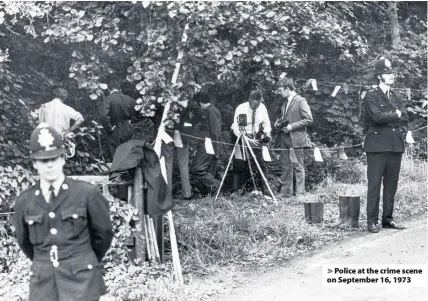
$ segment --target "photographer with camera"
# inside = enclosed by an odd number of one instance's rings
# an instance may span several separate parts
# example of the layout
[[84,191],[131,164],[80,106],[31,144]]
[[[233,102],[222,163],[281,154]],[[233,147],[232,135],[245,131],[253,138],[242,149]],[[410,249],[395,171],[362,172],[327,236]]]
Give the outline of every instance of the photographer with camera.
[[[303,148],[311,145],[306,131],[306,127],[312,124],[313,120],[310,108],[305,98],[300,96],[295,92],[293,79],[285,78],[279,82],[278,93],[287,100],[281,107],[281,117],[275,123],[275,127],[280,130],[279,139],[281,151],[280,159],[282,167],[282,173],[281,178],[282,186],[278,198],[285,197],[289,197],[293,195],[293,173],[295,170],[296,178],[296,188],[295,195],[305,194],[305,174],[303,158]],[[294,151],[295,156],[292,155]]]
[[[249,101],[241,104],[236,108],[234,116],[234,121],[231,127],[232,133],[232,141],[234,144],[241,135],[245,135],[250,145],[253,149],[256,158],[264,175],[267,177],[267,171],[265,162],[263,159],[261,145],[271,142],[271,126],[267,110],[265,106],[262,102],[262,94],[258,91],[250,92]],[[242,174],[247,174],[248,166],[248,162],[234,158],[233,165],[233,174],[232,190],[237,191],[240,187]],[[255,169],[260,187],[261,186],[263,194],[270,195],[266,185],[257,168]],[[246,156],[249,161],[251,155]],[[246,182],[250,179],[246,176]]]

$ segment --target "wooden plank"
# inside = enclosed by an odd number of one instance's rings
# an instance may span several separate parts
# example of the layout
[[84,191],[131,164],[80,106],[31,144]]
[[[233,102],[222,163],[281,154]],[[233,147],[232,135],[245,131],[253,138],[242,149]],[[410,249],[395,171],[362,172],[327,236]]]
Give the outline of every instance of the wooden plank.
[[111,182],[108,175],[103,176],[87,175],[72,175],[68,177],[77,180],[88,182],[95,185],[106,185],[104,184],[111,185],[131,185],[135,184],[131,181],[129,181]]
[[143,182],[143,176],[141,168],[137,167],[135,170],[134,180],[133,195],[133,202],[134,207],[138,209],[138,215],[139,219],[137,223],[136,240],[135,248],[136,250],[136,256],[139,264],[142,264],[145,260],[146,239],[145,235],[145,231],[144,227],[146,226],[144,222],[144,205]]

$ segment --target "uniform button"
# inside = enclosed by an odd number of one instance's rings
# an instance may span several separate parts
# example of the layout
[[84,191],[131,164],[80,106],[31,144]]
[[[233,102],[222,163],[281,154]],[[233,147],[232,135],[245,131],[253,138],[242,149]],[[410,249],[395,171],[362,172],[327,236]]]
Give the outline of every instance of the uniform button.
[[76,218],[77,220],[78,216],[77,214],[73,214],[72,216],[75,220]]
[[67,190],[68,189],[68,185],[67,184],[63,184],[62,187],[62,189]]
[[49,217],[51,218],[55,218],[55,213],[53,212],[49,212]]
[[40,191],[38,190],[36,190],[35,194],[37,197],[40,193]]
[[93,267],[90,263],[87,267],[88,269],[92,269]]
[[50,233],[54,235],[57,234],[57,229],[53,228],[51,230],[50,228]]
[[54,261],[53,264],[54,267],[58,267],[59,266],[59,262],[58,261]]
[[33,220],[29,220],[28,223],[30,225],[32,225],[34,223]]
[[377,132],[374,133],[377,134]]
[[32,276],[33,274],[34,273],[30,271],[29,275]]
[[394,131],[395,131],[394,127],[393,130]]

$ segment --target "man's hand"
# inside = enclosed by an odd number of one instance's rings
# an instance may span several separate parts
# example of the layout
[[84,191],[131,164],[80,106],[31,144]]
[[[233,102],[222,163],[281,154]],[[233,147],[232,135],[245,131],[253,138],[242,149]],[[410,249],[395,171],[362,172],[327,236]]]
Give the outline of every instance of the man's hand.
[[255,147],[259,146],[260,144],[258,140],[249,138],[246,138],[248,142],[250,145],[250,146]]
[[396,112],[399,118],[401,118],[402,113],[401,112],[400,110],[396,109]]
[[285,130],[285,133],[291,132],[292,128],[293,127],[289,124],[288,124]]

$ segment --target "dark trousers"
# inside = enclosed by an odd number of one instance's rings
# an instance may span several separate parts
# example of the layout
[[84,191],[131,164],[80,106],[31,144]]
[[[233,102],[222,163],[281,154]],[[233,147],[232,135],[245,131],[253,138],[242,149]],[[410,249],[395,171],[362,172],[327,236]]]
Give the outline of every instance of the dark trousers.
[[194,178],[207,188],[212,191],[217,190],[219,187],[220,182],[214,178],[215,174],[215,169],[217,160],[216,156],[211,154],[207,154],[204,143],[199,143],[197,149],[195,156],[194,156],[190,170],[190,172]]
[[180,174],[181,184],[183,197],[191,197],[191,187],[189,177],[188,165],[189,159],[189,142],[183,142],[183,148],[176,148],[173,143],[166,144],[162,141],[162,154],[165,158],[165,162],[168,181],[168,185],[171,189],[171,194],[173,189],[172,180],[173,169],[174,157],[174,153],[176,149],[177,155],[177,160],[179,168]]
[[[234,180],[235,183],[233,189],[234,191],[238,188],[246,188],[250,189],[253,185],[250,172],[249,162],[250,162],[252,171],[254,175],[255,179],[256,186],[261,187],[263,194],[269,194],[269,191],[265,182],[262,177],[258,168],[251,154],[248,149],[246,156],[246,161],[234,158],[233,161],[233,177],[237,180]],[[261,169],[266,178],[268,177],[267,172],[267,167],[262,154],[262,149],[257,148],[253,148],[253,151]]]
[[377,225],[379,217],[379,213],[380,191],[382,182],[383,180],[383,206],[382,223],[387,223],[393,221],[394,198],[396,193],[399,177],[402,153],[392,152],[381,152],[379,153],[367,153],[367,177],[368,181],[367,202],[367,223],[369,224],[373,223]]

